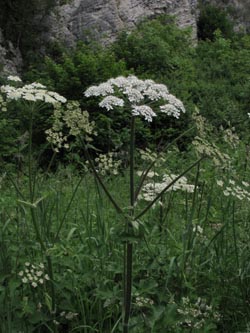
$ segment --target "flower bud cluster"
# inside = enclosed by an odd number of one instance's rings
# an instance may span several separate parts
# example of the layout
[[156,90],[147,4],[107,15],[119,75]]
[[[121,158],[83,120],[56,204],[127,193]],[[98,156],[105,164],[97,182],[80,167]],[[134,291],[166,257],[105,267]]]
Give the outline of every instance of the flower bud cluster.
[[142,116],[147,121],[151,123],[156,114],[151,107],[146,104],[158,101],[162,104],[160,107],[160,111],[174,117],[179,118],[180,114],[186,112],[183,103],[174,96],[169,93],[167,88],[165,85],[156,83],[152,80],[141,80],[131,74],[130,76],[126,77],[121,76],[116,78],[109,79],[108,81],[97,86],[91,86],[84,93],[86,97],[96,96],[100,96],[104,97],[98,106],[108,109],[106,110],[111,110],[115,107],[122,107],[128,104],[131,110],[133,116]]
[[222,188],[223,190],[223,194],[226,196],[231,196],[240,200],[246,200],[250,201],[250,194],[249,190],[250,184],[247,182],[243,181],[242,180],[241,185],[236,185],[236,183],[234,180],[230,180],[226,183],[222,180],[217,180],[216,182],[218,186]]
[[223,131],[223,138],[226,143],[228,143],[231,148],[236,148],[239,144],[240,140],[238,136],[234,131],[235,131],[235,129],[234,127],[225,129],[221,126],[221,130]]
[[85,140],[89,142],[92,141],[91,135],[96,135],[96,131],[95,133],[94,130],[95,123],[89,120],[89,115],[87,111],[82,111],[77,101],[70,101],[64,107],[61,105],[56,105],[54,111],[52,128],[46,130],[47,140],[49,142],[53,145],[55,151],[59,153],[59,149],[63,148],[67,149],[69,146],[68,139],[72,136],[76,137],[82,135]]
[[207,321],[212,322],[218,322],[221,318],[220,314],[216,311],[214,311],[211,305],[207,305],[206,300],[199,297],[195,303],[192,303],[188,297],[182,297],[181,303],[178,306],[177,311],[182,318],[177,324],[177,326],[188,327],[194,329],[202,329],[205,325]]
[[155,303],[154,302],[152,299],[140,296],[136,296],[135,299],[135,304],[139,307],[146,307],[151,306]]
[[25,268],[18,273],[18,274],[21,279],[23,284],[28,284],[35,288],[41,285],[45,284],[45,282],[49,280],[49,276],[45,272],[44,268],[45,268],[43,263],[36,264],[32,264],[28,262],[25,263]]
[[229,164],[231,160],[229,155],[220,151],[220,149],[213,143],[208,142],[207,140],[200,137],[196,136],[192,143],[194,147],[194,148],[198,155],[204,155],[210,157],[215,166],[224,166]]
[[113,152],[110,152],[106,154],[99,154],[98,157],[95,158],[95,161],[97,165],[97,170],[101,175],[105,175],[110,174],[117,175],[119,171],[119,167],[121,166],[122,161],[117,159],[117,154]]

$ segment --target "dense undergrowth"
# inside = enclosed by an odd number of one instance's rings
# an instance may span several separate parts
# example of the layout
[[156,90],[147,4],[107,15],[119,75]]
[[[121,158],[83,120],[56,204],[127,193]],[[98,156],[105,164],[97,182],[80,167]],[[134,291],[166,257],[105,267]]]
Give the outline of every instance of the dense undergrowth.
[[[34,63],[22,77],[29,82],[38,81],[69,99],[77,100],[79,104],[69,104],[60,119],[49,102],[38,108],[30,108],[32,97],[28,96],[25,103],[18,99],[5,104],[5,97],[0,100],[1,157],[0,238],[0,332],[50,332],[92,332],[107,333],[124,332],[122,307],[124,287],[124,270],[123,253],[125,244],[133,244],[133,275],[130,332],[138,333],[223,332],[248,332],[250,328],[249,204],[250,198],[249,171],[249,100],[250,44],[249,35],[223,34],[218,31],[213,35],[213,40],[201,40],[195,47],[191,41],[189,32],[178,29],[170,18],[163,17],[143,24],[130,34],[124,32],[113,45],[105,49],[95,43],[79,44],[75,50],[70,52],[57,45],[51,46],[50,56],[39,63]],[[117,76],[135,74],[142,79],[151,79],[164,84],[184,103],[187,112],[178,119],[159,113],[151,123],[136,117],[135,124],[134,188],[142,189],[133,210],[133,216],[139,216],[162,183],[168,184],[202,156],[201,160],[166,191],[146,214],[131,221],[130,228],[124,228],[123,213],[132,212],[129,189],[131,185],[131,160],[128,153],[131,138],[129,129],[130,121],[125,111],[120,108],[106,112],[92,99],[82,93],[89,87]],[[69,132],[57,122],[56,126],[63,131],[62,149],[55,153],[46,139],[54,120],[66,121],[66,115],[77,111],[89,126],[81,125],[85,136]],[[85,140],[94,165],[92,170],[82,141],[88,133],[94,141]],[[116,211],[105,192],[106,188],[122,210],[122,214]],[[151,167],[142,184],[141,172],[151,165]],[[95,177],[95,172],[103,177],[103,184]],[[81,113],[79,106],[90,114]]]

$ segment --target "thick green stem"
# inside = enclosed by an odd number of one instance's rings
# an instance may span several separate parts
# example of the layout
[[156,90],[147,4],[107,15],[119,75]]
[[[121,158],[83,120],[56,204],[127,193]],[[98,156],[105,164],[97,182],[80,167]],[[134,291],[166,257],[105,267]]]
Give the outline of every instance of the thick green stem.
[[32,144],[33,126],[33,108],[31,108],[30,120],[29,127],[29,138],[28,155],[28,159],[29,181],[30,202],[33,203],[34,198],[33,185],[32,181],[33,177],[32,170],[33,169],[32,162]]
[[[132,274],[133,252],[133,245],[130,241],[126,241],[124,257],[125,257],[124,264],[125,265],[124,270],[124,312],[123,329],[123,333],[129,333],[129,322],[131,305],[132,287]],[[132,116],[131,123],[130,149],[130,207],[131,205],[130,211],[130,215],[132,221],[134,214],[135,191],[134,193],[134,158],[135,136],[135,118]],[[129,236],[132,233],[133,229],[131,222],[129,222],[126,227]]]

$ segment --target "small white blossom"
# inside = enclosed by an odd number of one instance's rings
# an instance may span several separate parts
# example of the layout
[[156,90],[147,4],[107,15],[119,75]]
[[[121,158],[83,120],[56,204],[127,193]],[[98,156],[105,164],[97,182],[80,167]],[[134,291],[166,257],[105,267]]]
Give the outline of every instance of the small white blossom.
[[132,114],[133,116],[137,116],[139,115],[143,117],[145,117],[143,118],[149,122],[152,122],[154,116],[155,118],[156,116],[156,115],[150,107],[146,105],[138,105],[140,106],[133,105],[132,108]]
[[112,88],[111,84],[107,83],[102,83],[98,86],[93,86],[87,89],[84,94],[86,97],[95,96],[106,96],[111,94],[114,93],[114,89]]
[[23,284],[24,283],[28,283],[28,279],[25,277],[23,278],[22,279]]
[[217,180],[216,182],[218,186],[222,187],[224,184],[225,183],[221,180]]
[[17,82],[22,82],[21,78],[17,76],[14,76],[10,75],[6,78],[10,81]]
[[106,96],[99,104],[99,106],[107,109],[108,111],[113,109],[114,106],[118,106],[123,107],[124,105],[124,101],[121,99],[117,97],[113,96],[109,95],[111,96]]

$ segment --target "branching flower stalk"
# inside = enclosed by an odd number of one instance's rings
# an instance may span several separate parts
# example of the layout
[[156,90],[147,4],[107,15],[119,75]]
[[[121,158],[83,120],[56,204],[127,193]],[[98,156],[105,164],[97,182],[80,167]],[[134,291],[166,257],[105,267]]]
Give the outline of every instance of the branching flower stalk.
[[196,162],[165,186],[152,202],[149,203],[141,212],[136,215],[135,206],[145,179],[147,175],[155,164],[156,161],[151,162],[149,167],[143,174],[136,190],[135,191],[134,171],[135,133],[136,117],[140,117],[151,123],[158,112],[177,118],[185,111],[184,105],[175,96],[171,95],[165,85],[156,83],[152,80],[141,80],[134,76],[121,77],[112,78],[106,82],[100,84],[89,88],[84,93],[86,97],[100,97],[99,107],[107,109],[107,111],[119,108],[123,110],[124,116],[130,118],[130,146],[129,150],[130,158],[129,172],[130,176],[129,194],[130,198],[129,208],[129,212],[121,207],[119,205],[104,183],[100,174],[91,158],[89,151],[91,147],[92,136],[97,134],[94,132],[95,124],[89,120],[89,115],[87,111],[82,111],[77,102],[70,102],[66,104],[65,108],[61,106],[55,108],[54,115],[54,123],[51,129],[46,131],[48,141],[52,144],[55,152],[57,152],[61,149],[68,149],[70,142],[67,137],[74,137],[83,144],[86,158],[89,166],[93,174],[115,209],[119,213],[124,224],[125,233],[128,237],[124,244],[124,261],[123,292],[124,296],[122,313],[123,323],[123,333],[129,333],[129,323],[131,310],[132,288],[133,248],[133,244],[131,238],[134,234],[134,227],[138,218],[142,216],[150,209],[153,204],[161,198],[163,194],[200,161]]
[[23,204],[30,208],[31,218],[36,237],[41,249],[42,255],[44,255],[47,261],[50,284],[52,304],[52,312],[55,312],[56,307],[55,292],[53,281],[53,269],[51,257],[48,255],[46,241],[41,234],[35,211],[37,207],[37,203],[43,199],[39,199],[36,203],[35,200],[36,174],[34,170],[32,151],[33,141],[32,143],[34,113],[40,111],[45,105],[49,104],[55,107],[60,104],[66,102],[65,98],[55,92],[49,91],[47,89],[44,85],[35,82],[31,84],[22,85],[22,81],[19,77],[9,76],[8,80],[13,84],[14,81],[16,85],[4,85],[0,87],[0,93],[2,93],[6,100],[6,105],[10,102],[20,100],[24,105],[25,109],[29,111],[29,128],[28,151],[28,167],[29,189],[29,202],[19,200],[19,203]]
[[[123,108],[124,112],[129,109],[131,119],[130,132],[130,208],[128,220],[125,219],[125,229],[128,239],[133,235],[133,221],[136,221],[135,212],[135,206],[136,200],[142,187],[143,181],[146,176],[142,178],[142,180],[136,192],[135,190],[134,177],[134,162],[135,140],[135,120],[137,116],[144,118],[147,122],[152,122],[157,115],[153,108],[179,119],[180,114],[186,111],[181,101],[169,93],[165,85],[156,83],[152,80],[140,80],[133,75],[128,77],[118,77],[110,80],[97,86],[92,86],[85,91],[85,96],[89,97],[93,96],[97,97],[101,95],[102,99],[98,105],[108,111],[117,108]],[[133,244],[130,240],[126,240],[124,248],[124,285],[123,316],[123,333],[129,333],[129,322],[131,309],[132,287]],[[115,207],[117,211],[120,211],[120,207],[118,208],[116,203],[107,189],[96,171],[92,162],[90,161],[91,169],[107,195]],[[150,171],[154,164],[153,162],[146,172],[145,175]],[[139,215],[144,215],[151,205]],[[86,151],[88,160],[90,160],[87,149]],[[161,194],[165,192],[165,188]],[[155,201],[159,199],[159,195]],[[193,167],[192,165],[188,170]],[[174,184],[175,180],[171,183]]]

